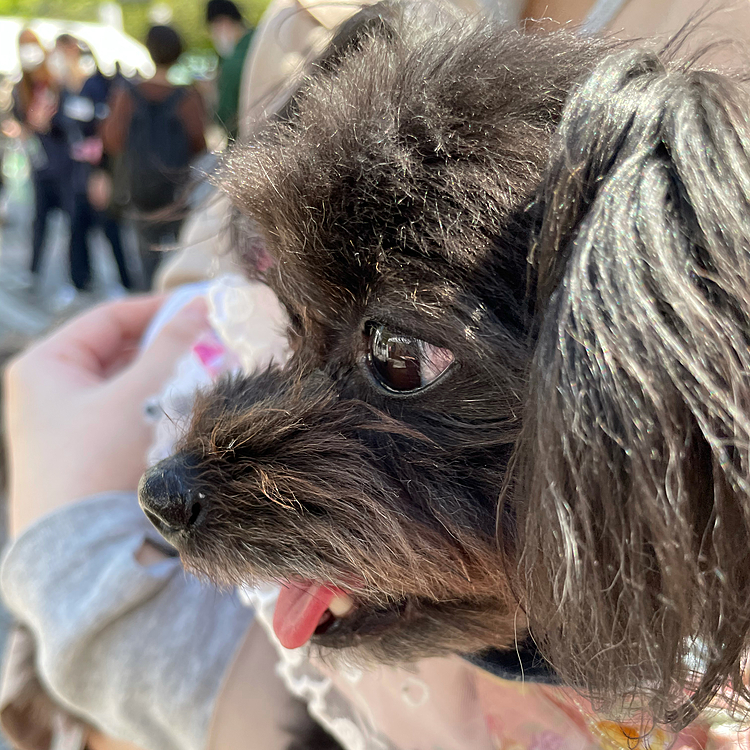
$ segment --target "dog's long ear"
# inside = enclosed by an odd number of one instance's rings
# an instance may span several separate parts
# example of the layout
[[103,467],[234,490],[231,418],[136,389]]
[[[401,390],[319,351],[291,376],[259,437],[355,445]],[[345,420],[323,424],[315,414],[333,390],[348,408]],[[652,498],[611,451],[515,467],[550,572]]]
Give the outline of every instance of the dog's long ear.
[[651,711],[656,721],[683,726],[722,689],[733,706],[740,707],[748,696],[740,672],[750,630],[750,152],[750,98],[741,84],[717,74],[664,64],[656,54],[630,51],[607,58],[569,101],[552,154],[541,202],[544,217],[535,248],[542,321],[533,370],[525,436],[518,453],[526,456],[522,567],[528,586],[528,616],[541,648],[562,676],[603,703],[624,695]]

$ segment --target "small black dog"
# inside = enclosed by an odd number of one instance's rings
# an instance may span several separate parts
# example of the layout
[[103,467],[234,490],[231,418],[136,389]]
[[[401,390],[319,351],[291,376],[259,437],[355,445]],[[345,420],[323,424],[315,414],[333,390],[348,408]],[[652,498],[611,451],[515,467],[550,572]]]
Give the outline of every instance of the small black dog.
[[528,204],[539,183],[553,133],[570,88],[606,49],[569,34],[528,36],[486,22],[443,24],[413,8],[414,19],[393,9],[384,28],[369,33],[327,74],[321,70],[296,95],[291,118],[270,124],[230,157],[225,183],[240,208],[253,219],[275,263],[265,275],[294,320],[295,353],[287,367],[224,381],[198,402],[190,431],[167,468],[160,464],[144,482],[141,495],[145,509],[183,532],[174,537],[187,564],[226,584],[262,579],[326,583],[330,594],[345,590],[356,604],[348,616],[335,619],[301,608],[285,642],[296,646],[312,637],[322,646],[357,647],[379,661],[398,662],[430,654],[512,645],[525,618],[510,587],[514,515],[500,519],[510,548],[500,549],[495,538],[499,491],[519,433],[533,342],[528,338],[527,258],[531,224]]
[[[241,211],[252,219],[274,264],[263,274],[290,312],[294,354],[286,367],[224,380],[199,399],[191,427],[174,456],[145,475],[141,489],[142,506],[193,569],[225,584],[275,579],[288,584],[277,605],[276,631],[284,644],[356,649],[367,658],[393,663],[450,652],[512,647],[530,631],[563,679],[602,699],[634,695],[647,700],[656,720],[684,724],[738,671],[750,628],[750,504],[746,499],[749,443],[750,299],[750,177],[745,90],[725,77],[664,66],[654,54],[621,51],[603,61],[615,44],[564,33],[526,35],[483,21],[444,21],[408,6],[388,8],[384,24],[361,35],[353,50],[305,81],[284,118],[268,124],[229,157],[224,185]],[[686,702],[691,666],[701,668]]]

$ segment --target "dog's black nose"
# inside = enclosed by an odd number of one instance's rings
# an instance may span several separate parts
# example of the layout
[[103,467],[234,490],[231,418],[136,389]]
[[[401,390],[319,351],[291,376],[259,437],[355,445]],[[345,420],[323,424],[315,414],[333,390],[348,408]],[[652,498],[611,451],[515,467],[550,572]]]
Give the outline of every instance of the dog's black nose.
[[196,530],[205,521],[207,506],[205,495],[195,490],[193,484],[196,472],[182,458],[175,456],[161,461],[145,473],[141,479],[138,490],[140,505],[149,519],[160,532],[170,541],[178,534]]

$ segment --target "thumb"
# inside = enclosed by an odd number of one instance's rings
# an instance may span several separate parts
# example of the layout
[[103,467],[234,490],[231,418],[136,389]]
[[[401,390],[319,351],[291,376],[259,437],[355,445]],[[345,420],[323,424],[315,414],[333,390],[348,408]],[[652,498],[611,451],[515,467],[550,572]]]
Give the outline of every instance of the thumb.
[[204,297],[198,297],[181,309],[159,332],[152,342],[122,374],[120,378],[130,391],[145,398],[150,396],[160,389],[167,380],[173,376],[177,363],[188,351],[198,338],[209,326],[207,305]]

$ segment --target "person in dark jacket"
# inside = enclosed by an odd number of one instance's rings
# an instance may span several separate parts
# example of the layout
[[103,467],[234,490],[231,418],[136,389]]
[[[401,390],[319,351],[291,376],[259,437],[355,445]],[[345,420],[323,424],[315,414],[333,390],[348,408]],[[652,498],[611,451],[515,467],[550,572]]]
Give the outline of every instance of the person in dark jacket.
[[[119,86],[112,96],[110,113],[102,127],[102,137],[105,155],[124,163],[121,172],[127,175],[129,162],[134,157],[130,145],[133,134],[132,124],[139,111],[145,107],[175,107],[175,126],[180,132],[173,132],[171,140],[185,139],[186,158],[190,161],[206,151],[205,132],[205,109],[200,94],[193,86],[176,87],[168,79],[168,71],[177,61],[183,51],[182,40],[175,30],[167,26],[157,25],[150,29],[146,38],[146,46],[156,66],[154,77],[135,86]],[[147,211],[137,205],[133,191],[133,185],[114,185],[115,198],[134,215],[143,272],[142,284],[145,290],[150,288],[153,276],[164,255],[157,248],[175,244],[182,221],[176,206],[160,206],[159,210]],[[154,154],[154,163],[159,159],[160,154]]]
[[77,95],[69,97],[67,113],[76,125],[72,130],[72,154],[76,164],[76,183],[74,191],[75,208],[71,223],[70,269],[73,281],[77,288],[86,288],[91,282],[91,270],[89,236],[91,229],[99,225],[111,246],[122,285],[125,289],[131,289],[133,285],[130,271],[127,264],[118,218],[110,203],[111,190],[105,188],[111,184],[108,159],[104,156],[100,134],[101,124],[109,113],[108,100],[113,82],[100,71],[90,50],[84,43],[74,39],[78,57],[72,56],[74,67],[89,76],[84,78]]
[[47,64],[47,54],[35,33],[29,29],[24,29],[19,36],[19,53],[22,69],[22,76],[13,93],[13,103],[14,115],[21,125],[30,161],[35,200],[35,217],[33,222],[31,271],[37,284],[43,256],[43,251],[49,214],[55,209],[61,209],[71,216],[74,211],[69,181],[74,166],[70,153],[66,119],[62,111],[63,94]]

